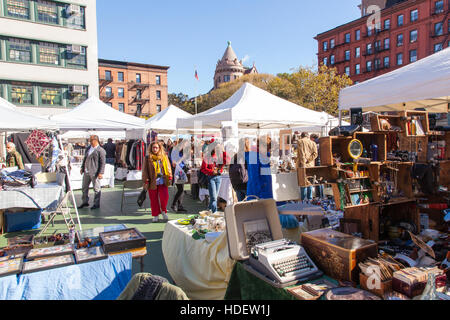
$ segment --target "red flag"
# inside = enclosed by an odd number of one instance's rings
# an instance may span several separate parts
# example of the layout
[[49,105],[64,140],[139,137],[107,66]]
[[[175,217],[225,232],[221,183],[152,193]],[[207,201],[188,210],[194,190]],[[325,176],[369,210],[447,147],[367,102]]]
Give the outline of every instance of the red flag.
[[196,69],[195,71],[195,77],[198,81],[199,79],[198,74]]

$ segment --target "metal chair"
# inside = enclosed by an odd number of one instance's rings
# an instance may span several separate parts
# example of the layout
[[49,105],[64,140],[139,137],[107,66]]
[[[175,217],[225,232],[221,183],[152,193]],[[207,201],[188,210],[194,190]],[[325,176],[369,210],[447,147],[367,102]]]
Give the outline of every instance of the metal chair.
[[[130,181],[124,181],[123,186],[122,194],[121,207],[121,213],[123,213],[123,209],[125,204],[127,204],[126,199],[126,198],[133,197],[135,200],[134,204],[135,203],[137,206],[137,200],[142,190],[143,182],[142,180],[134,180]],[[144,205],[144,209],[146,209],[145,207]]]

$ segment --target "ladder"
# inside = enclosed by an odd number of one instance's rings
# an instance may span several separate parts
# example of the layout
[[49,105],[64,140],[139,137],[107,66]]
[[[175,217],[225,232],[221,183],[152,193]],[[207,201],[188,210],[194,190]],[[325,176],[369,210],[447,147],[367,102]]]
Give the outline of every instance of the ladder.
[[62,215],[68,230],[70,231],[71,227],[75,227],[76,225],[71,214],[70,209],[68,205],[69,197],[73,191],[68,191],[70,192],[67,192],[58,206],[56,210],[51,212],[50,215],[49,219],[43,228],[38,234],[37,237],[41,237],[45,232],[48,228],[50,224],[54,225],[54,220],[58,214]]

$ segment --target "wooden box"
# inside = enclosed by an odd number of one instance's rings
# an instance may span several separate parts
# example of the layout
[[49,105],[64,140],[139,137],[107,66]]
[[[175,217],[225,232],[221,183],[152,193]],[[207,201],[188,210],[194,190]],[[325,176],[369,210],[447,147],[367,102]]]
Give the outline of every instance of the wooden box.
[[322,166],[332,166],[336,164],[334,160],[335,156],[339,157],[341,162],[353,162],[353,160],[350,156],[348,152],[348,147],[353,137],[342,137],[330,136],[328,137],[322,137],[319,142],[320,148],[320,160]]
[[439,185],[443,186],[450,187],[450,161],[440,161],[439,164],[440,171],[439,174]]
[[344,218],[347,219],[356,220],[360,221],[361,226],[361,230],[364,239],[369,239],[374,241],[378,241],[379,237],[379,208],[378,204],[368,204],[370,205],[346,208],[344,212]]
[[445,140],[446,146],[445,155],[445,159],[450,160],[450,131],[446,131],[448,132],[445,132]]
[[360,275],[360,288],[368,291],[382,298],[383,298],[385,294],[392,292],[392,280],[384,281],[385,282],[380,282],[380,288],[369,289],[369,278],[365,274],[361,272]]
[[[386,132],[391,131],[399,131],[404,130],[403,128],[403,124],[401,120],[401,116],[399,115],[387,115],[373,114],[371,118],[371,131],[376,132],[382,131]],[[383,130],[382,125],[382,120],[386,120],[391,126],[391,130]],[[399,130],[394,130],[395,127],[401,129]]]
[[121,230],[108,232],[103,232],[99,234],[100,240],[102,244],[105,253],[118,252],[124,251],[132,249],[141,248],[146,247],[146,239],[138,230],[133,228]]
[[428,148],[428,136],[413,136],[399,135],[399,150],[401,151],[416,152],[418,155],[418,162],[425,163],[427,162]]
[[312,186],[312,178],[309,179],[307,178],[316,176],[317,181],[318,180],[323,177],[322,184],[326,182],[328,183],[333,182],[339,178],[338,171],[332,167],[318,166],[319,167],[303,168],[297,168],[298,182],[299,187],[305,187]]
[[402,116],[403,127],[402,130],[404,131],[406,136],[413,136],[409,127],[409,125],[411,122],[410,118],[417,118],[420,122],[422,126],[422,130],[424,131],[424,135],[426,135],[430,132],[429,123],[429,119],[428,112],[424,111],[404,111],[399,114]]
[[302,233],[301,238],[302,245],[312,260],[316,263],[317,267],[327,275],[337,280],[359,282],[359,270],[358,263],[363,261],[370,257],[374,258],[378,256],[378,251],[377,244],[373,241],[361,239],[356,237],[338,232],[331,229],[321,229],[310,232]]
[[371,145],[374,144],[378,146],[378,152],[376,161],[380,161],[381,162],[386,161],[387,157],[387,147],[386,134],[378,132],[379,133],[367,132],[356,132],[353,137],[361,141],[365,150],[367,150],[368,154],[371,155]]

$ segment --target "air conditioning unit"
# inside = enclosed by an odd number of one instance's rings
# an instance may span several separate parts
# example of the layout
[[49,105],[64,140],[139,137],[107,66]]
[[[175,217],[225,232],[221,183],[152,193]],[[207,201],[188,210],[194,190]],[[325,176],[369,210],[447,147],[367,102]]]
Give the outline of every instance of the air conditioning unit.
[[81,7],[79,5],[71,4],[67,7],[67,13],[70,15],[76,14],[80,14],[81,12]]
[[72,53],[79,54],[83,53],[83,47],[80,45],[69,45],[68,47],[67,45],[67,50]]
[[71,93],[76,94],[86,94],[87,92],[87,88],[85,86],[77,85],[71,85],[69,89]]

